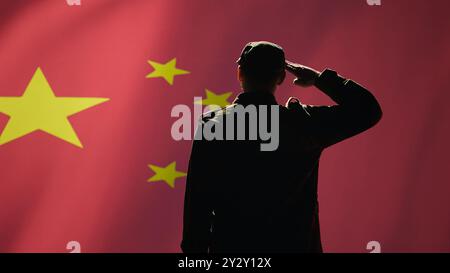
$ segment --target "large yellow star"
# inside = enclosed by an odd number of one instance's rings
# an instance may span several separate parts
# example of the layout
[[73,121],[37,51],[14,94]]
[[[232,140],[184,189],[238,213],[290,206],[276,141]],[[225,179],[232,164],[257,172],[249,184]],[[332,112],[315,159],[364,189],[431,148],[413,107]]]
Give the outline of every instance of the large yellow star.
[[228,100],[228,99],[232,94],[232,92],[228,92],[220,94],[215,93],[210,90],[206,89],[206,99],[200,100],[195,101],[195,104],[199,104],[209,106],[210,110],[214,110],[218,108],[226,107],[226,106],[231,104]]
[[87,98],[65,97],[56,97],[52,89],[44,75],[41,68],[37,68],[25,91],[21,97],[0,97],[0,111],[10,117],[0,137],[0,145],[4,144],[33,132],[40,130],[66,141],[82,149],[82,145],[68,119],[69,116],[109,100],[105,98]]
[[177,75],[189,74],[190,72],[188,71],[176,68],[176,58],[174,58],[168,62],[164,64],[159,63],[152,61],[148,61],[150,65],[154,68],[154,71],[147,75],[146,78],[154,78],[161,77],[165,79],[170,85],[173,85],[174,77]]
[[155,172],[155,175],[149,178],[148,181],[149,182],[161,181],[161,180],[166,182],[171,188],[175,188],[175,179],[186,176],[186,173],[177,171],[176,168],[176,162],[171,162],[168,166],[164,167],[160,167],[153,165],[148,165],[151,170]]

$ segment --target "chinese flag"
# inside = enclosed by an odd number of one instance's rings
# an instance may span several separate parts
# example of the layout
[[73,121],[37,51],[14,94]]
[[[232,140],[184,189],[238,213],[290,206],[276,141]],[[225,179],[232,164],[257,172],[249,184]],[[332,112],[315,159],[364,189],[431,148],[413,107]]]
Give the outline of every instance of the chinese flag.
[[[322,234],[325,251],[365,252],[368,241],[378,241],[385,252],[408,251],[450,251],[450,205],[447,160],[450,132],[444,117],[449,118],[449,109],[445,104],[449,97],[448,64],[450,60],[448,11],[450,2],[443,0],[426,1],[414,0],[379,1],[382,5],[370,5],[364,0],[301,0],[289,1],[233,0],[221,1],[135,0],[131,1],[91,0],[70,1],[62,0],[1,0],[0,5],[0,252],[180,252],[184,186],[191,144],[189,140],[175,141],[170,130],[177,118],[171,116],[172,107],[182,104],[194,109],[194,97],[203,97],[202,104],[227,105],[240,92],[235,62],[245,44],[250,41],[267,40],[280,44],[285,50],[288,59],[322,70],[329,67],[369,88],[381,102],[385,115],[380,125],[364,134],[329,149],[322,158],[319,193]],[[290,76],[277,92],[277,99],[281,105],[292,95],[309,104],[332,104],[328,98],[313,88],[306,90],[294,86]]]

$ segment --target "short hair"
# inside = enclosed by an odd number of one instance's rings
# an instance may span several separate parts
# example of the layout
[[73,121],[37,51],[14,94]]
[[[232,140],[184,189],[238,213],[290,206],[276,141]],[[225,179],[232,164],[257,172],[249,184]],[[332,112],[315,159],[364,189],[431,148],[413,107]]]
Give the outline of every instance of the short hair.
[[285,65],[285,57],[284,50],[278,45],[270,42],[262,41],[257,42],[251,42],[246,45],[242,51],[241,55],[237,62],[240,66],[242,72],[247,81],[261,83],[271,83],[284,73]]

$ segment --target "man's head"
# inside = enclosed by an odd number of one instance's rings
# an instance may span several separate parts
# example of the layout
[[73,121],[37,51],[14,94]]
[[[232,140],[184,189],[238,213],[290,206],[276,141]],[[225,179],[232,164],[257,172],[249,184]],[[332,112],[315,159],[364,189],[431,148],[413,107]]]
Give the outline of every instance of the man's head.
[[273,93],[276,89],[276,87],[282,83],[285,77],[285,55],[283,49],[278,45],[264,41],[257,42],[251,42],[246,45],[243,50],[240,57],[237,61],[238,65],[238,77],[242,87],[246,91],[269,92]]

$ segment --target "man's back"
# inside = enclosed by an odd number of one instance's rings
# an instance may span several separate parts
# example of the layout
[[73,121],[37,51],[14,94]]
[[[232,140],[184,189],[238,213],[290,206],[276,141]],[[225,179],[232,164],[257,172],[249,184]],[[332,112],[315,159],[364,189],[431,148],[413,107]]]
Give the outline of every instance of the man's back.
[[[306,140],[301,143],[299,131],[302,130],[301,118],[292,111],[280,105],[279,110],[280,119],[279,128],[279,145],[276,150],[268,152],[261,151],[261,140],[205,141],[197,143],[200,148],[199,156],[211,158],[210,162],[197,158],[204,164],[203,169],[211,179],[207,183],[210,200],[214,209],[210,252],[250,252],[299,251],[311,242],[304,242],[311,236],[297,236],[312,232],[310,224],[316,205],[316,168],[321,150],[306,148]],[[241,104],[241,99],[237,99],[236,104],[217,112],[214,117],[206,122],[223,122],[227,118],[222,116],[233,115],[235,106]],[[248,124],[247,129],[252,126]]]
[[[311,107],[292,102],[286,107],[279,106],[279,145],[275,151],[261,151],[261,140],[196,140],[193,145],[187,181],[182,249],[186,252],[322,252],[318,216],[317,189],[318,164],[321,153],[327,147],[370,128],[381,118],[381,111],[377,102],[369,92],[357,84],[338,76],[334,71],[326,70],[315,85],[339,104],[329,107]],[[206,115],[202,120],[206,124],[221,125],[237,106],[260,105],[276,105],[274,95],[255,92],[246,92],[239,95],[232,106]],[[246,123],[247,131],[254,120]],[[225,126],[224,136],[229,128]]]

